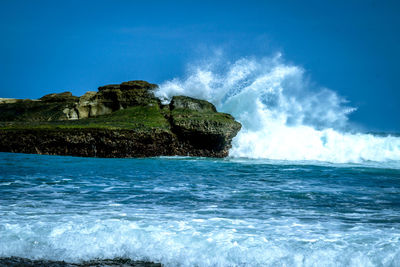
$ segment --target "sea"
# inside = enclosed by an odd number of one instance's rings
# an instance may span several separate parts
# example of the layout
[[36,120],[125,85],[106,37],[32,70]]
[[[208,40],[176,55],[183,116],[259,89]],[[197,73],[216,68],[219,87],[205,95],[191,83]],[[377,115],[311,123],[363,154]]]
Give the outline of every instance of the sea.
[[351,122],[351,113],[356,111],[346,100],[330,89],[317,87],[309,81],[302,68],[285,62],[280,55],[267,58],[242,58],[231,62],[217,58],[192,65],[185,76],[161,83],[155,94],[166,104],[175,95],[185,95],[212,101],[219,111],[230,113],[242,124],[242,129],[234,139],[227,158],[168,157],[116,159],[86,158],[59,156],[0,153],[0,258],[18,257],[35,260],[63,261],[71,263],[107,259],[128,259],[160,263],[167,266],[400,266],[400,135],[367,133]]
[[400,168],[391,166],[383,168],[374,164],[335,164],[305,161],[301,162],[225,158],[220,159],[181,157],[167,157],[140,159],[108,159],[0,153],[0,257],[16,257],[77,262],[99,259],[127,258],[161,263],[165,266],[400,266]]

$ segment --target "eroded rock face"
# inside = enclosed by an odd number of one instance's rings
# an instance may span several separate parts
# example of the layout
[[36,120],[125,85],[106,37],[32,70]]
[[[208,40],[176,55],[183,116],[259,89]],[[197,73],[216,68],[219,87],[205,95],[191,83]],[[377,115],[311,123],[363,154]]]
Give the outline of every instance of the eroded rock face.
[[109,100],[102,101],[105,99],[100,98],[99,100],[99,96],[97,92],[96,92],[89,91],[79,98],[79,102],[77,103],[76,104],[74,108],[77,112],[80,119],[104,115],[112,113],[114,111],[112,107],[113,106],[108,104],[113,101]]
[[114,84],[103,86],[98,88],[98,92],[88,92],[79,98],[79,102],[77,103],[75,108],[79,118],[83,118],[99,116],[109,114],[117,110],[123,109],[132,106],[154,104],[158,104],[158,99],[153,95],[153,90],[157,88],[157,85],[142,81],[134,81],[124,82],[120,84]]

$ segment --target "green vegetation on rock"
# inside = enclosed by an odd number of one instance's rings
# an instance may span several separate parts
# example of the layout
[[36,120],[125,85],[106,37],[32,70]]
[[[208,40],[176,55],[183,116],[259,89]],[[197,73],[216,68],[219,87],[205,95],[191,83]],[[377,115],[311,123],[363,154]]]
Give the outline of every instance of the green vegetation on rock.
[[159,105],[153,105],[151,106],[136,106],[116,111],[110,114],[78,120],[48,121],[36,121],[26,122],[22,121],[12,122],[0,122],[0,129],[50,129],[63,128],[65,129],[94,128],[125,129],[145,131],[146,130],[150,131],[151,130],[159,129],[168,130],[170,127],[168,122],[161,112]]
[[37,100],[19,100],[14,103],[10,103],[0,104],[0,121],[4,122],[6,121],[35,122],[54,121],[66,119],[66,117],[63,111],[66,108],[73,107],[75,103],[71,101],[63,102],[48,102]]

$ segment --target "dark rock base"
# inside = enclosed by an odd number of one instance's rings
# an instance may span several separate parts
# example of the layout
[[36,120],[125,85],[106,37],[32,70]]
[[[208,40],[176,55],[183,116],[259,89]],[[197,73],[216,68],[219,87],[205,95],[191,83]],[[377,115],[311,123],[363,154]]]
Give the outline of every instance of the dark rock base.
[[[114,158],[146,157],[163,156],[172,156],[176,155],[183,156],[215,157],[219,158],[228,156],[228,152],[229,146],[221,147],[217,142],[213,143],[211,138],[202,142],[198,142],[183,140],[169,131],[138,132],[133,130],[88,129],[32,129],[28,130],[0,130],[0,152],[54,155],[61,155],[87,157]],[[201,141],[200,136],[197,140]]]
[[101,260],[95,260],[87,261],[79,263],[69,263],[62,261],[38,260],[32,260],[24,258],[14,257],[8,257],[6,258],[0,258],[0,267],[18,267],[35,267],[39,266],[44,267],[94,267],[94,266],[98,267],[102,266],[113,267],[121,266],[128,267],[159,267],[163,266],[159,263],[157,263],[142,261],[133,261],[129,259],[124,259],[120,258]]

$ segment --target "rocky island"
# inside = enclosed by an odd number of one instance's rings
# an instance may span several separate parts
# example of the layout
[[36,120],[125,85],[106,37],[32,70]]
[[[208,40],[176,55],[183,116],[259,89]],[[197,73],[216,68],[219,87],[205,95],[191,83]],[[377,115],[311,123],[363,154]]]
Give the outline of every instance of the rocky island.
[[70,92],[58,93],[46,95],[37,100],[5,99],[0,98],[0,152],[29,153],[55,155],[65,155],[89,157],[145,157],[178,155],[187,156],[226,157],[232,141],[242,126],[231,115],[218,112],[213,104],[206,101],[183,96],[174,96],[170,103],[165,105],[153,94],[158,86],[144,81],[130,81],[119,84],[115,84],[99,87],[97,92],[88,92],[80,97],[73,96]]

